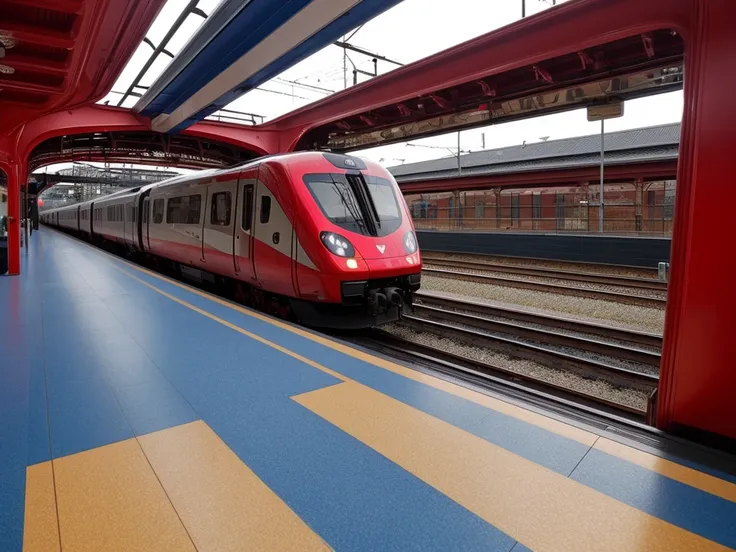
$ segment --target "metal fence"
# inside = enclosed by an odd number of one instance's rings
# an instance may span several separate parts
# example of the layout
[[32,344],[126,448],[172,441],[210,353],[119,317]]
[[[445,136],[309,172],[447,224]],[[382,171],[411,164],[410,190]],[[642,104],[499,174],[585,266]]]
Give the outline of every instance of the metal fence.
[[[561,233],[599,233],[599,194],[593,189],[577,187],[563,189],[540,191],[531,190],[494,192],[489,191],[443,193],[406,196],[417,229],[450,231],[503,231]],[[632,235],[671,236],[675,201],[675,181],[646,183],[637,187],[629,183],[606,185],[603,215],[603,232],[607,234]]]
[[[558,219],[521,219],[515,223],[503,225],[497,225],[494,221],[487,219],[465,219],[461,220],[445,218],[435,219],[414,219],[416,230],[458,231],[462,232],[475,231],[521,232],[558,233],[578,234],[583,233],[599,233],[597,219],[590,224],[582,221],[567,220],[561,223]],[[659,236],[670,237],[672,232],[672,221],[662,220],[650,220],[642,219],[641,224],[641,230],[636,230],[636,222],[629,219],[617,219],[605,218],[602,232],[606,234],[624,235]]]

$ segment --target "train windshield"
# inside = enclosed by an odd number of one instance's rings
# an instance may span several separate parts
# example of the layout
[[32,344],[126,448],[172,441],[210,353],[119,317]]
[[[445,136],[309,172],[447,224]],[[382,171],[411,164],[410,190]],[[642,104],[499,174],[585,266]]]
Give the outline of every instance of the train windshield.
[[304,177],[305,182],[324,214],[332,223],[356,233],[375,236],[384,236],[398,229],[401,223],[401,212],[392,183],[387,179],[366,175],[330,174],[311,174]]

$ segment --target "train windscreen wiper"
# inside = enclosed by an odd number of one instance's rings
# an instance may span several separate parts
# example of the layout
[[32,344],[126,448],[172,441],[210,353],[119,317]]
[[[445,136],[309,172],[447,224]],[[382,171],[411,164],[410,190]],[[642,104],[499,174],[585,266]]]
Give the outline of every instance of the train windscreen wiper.
[[358,202],[360,209],[363,214],[368,227],[368,233],[373,236],[377,236],[379,223],[377,213],[369,194],[364,180],[361,174],[347,174],[346,179],[350,186]]

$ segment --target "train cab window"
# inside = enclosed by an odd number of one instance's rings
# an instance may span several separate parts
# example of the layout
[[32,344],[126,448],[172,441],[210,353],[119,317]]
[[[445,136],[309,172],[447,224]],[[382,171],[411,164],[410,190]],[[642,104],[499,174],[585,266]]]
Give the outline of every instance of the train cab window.
[[260,218],[260,223],[264,224],[268,223],[270,219],[271,207],[271,197],[263,195],[261,199]]
[[334,224],[351,231],[362,234],[384,236],[393,232],[400,227],[402,218],[395,191],[395,184],[387,179],[366,175],[322,174],[308,174],[303,178],[313,197],[327,219]]
[[153,211],[152,215],[153,219],[153,223],[158,224],[163,223],[164,207],[164,199],[155,199],[153,203]]
[[401,216],[392,183],[386,179],[367,175],[363,176],[380,221],[381,220],[401,221]]
[[199,224],[201,207],[201,195],[192,195],[170,198],[167,203],[166,223],[191,224]]
[[251,184],[244,187],[243,213],[242,222],[242,229],[250,233],[252,226],[254,199],[254,185]]
[[228,192],[221,192],[213,194],[211,202],[211,218],[210,222],[212,225],[229,226],[231,217],[231,194]]

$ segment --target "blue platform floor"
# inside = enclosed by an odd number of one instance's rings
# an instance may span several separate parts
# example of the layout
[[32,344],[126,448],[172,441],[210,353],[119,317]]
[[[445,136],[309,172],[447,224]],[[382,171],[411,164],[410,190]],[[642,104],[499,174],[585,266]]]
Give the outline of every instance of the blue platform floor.
[[402,366],[323,336],[252,311],[132,265],[67,236],[45,228],[32,236],[21,276],[0,278],[0,541],[1,551],[324,550],[424,550],[547,551],[736,550],[736,477],[630,446],[604,432],[576,425]]

